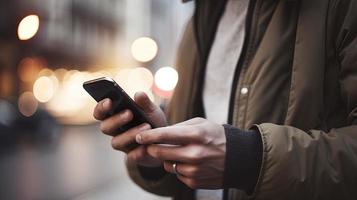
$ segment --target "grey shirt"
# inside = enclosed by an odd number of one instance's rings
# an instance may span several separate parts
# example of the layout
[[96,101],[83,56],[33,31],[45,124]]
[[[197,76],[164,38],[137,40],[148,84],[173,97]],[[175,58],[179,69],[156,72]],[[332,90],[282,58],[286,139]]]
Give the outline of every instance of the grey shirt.
[[[225,10],[220,20],[209,56],[206,69],[205,80],[203,92],[203,99],[204,107],[207,119],[216,123],[223,124],[227,123],[230,98],[234,72],[242,50],[245,36],[245,24],[249,1],[250,0],[228,0]],[[222,190],[196,190],[196,200],[221,200],[223,196]]]

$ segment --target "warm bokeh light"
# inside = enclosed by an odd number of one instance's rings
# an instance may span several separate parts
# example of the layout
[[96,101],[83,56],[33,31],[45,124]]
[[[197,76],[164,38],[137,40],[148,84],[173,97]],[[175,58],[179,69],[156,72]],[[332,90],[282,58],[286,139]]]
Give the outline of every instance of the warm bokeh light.
[[0,73],[0,99],[6,97],[11,96],[12,92],[13,92],[15,87],[16,87],[13,83],[15,78],[11,71],[8,69],[9,70],[4,70],[1,72]]
[[158,46],[156,42],[152,39],[148,37],[143,37],[136,39],[133,43],[131,47],[131,51],[133,58],[140,62],[147,62],[152,60],[157,54],[158,50]]
[[161,67],[155,74],[155,83],[158,88],[164,91],[171,91],[175,88],[178,81],[178,74],[176,70],[174,68],[170,67]]
[[26,57],[20,61],[18,68],[18,73],[20,78],[23,82],[27,82],[34,81],[37,77],[40,71],[44,66],[44,64],[40,59],[36,58],[32,58]]
[[51,69],[45,68],[43,69],[38,73],[38,77],[45,76],[49,76],[47,77],[52,76],[54,75],[54,73]]
[[66,72],[63,78],[63,81],[67,81],[71,78],[73,74],[78,73],[80,72],[77,70],[70,70]]
[[38,16],[36,15],[29,15],[22,19],[18,26],[18,38],[21,40],[28,40],[35,36],[39,28],[40,20]]
[[77,124],[88,123],[93,121],[92,114],[93,107],[95,106],[95,102],[85,91],[82,87],[83,82],[87,81],[92,79],[92,73],[87,72],[83,72],[72,70],[66,72],[64,79],[60,83],[53,98],[46,104],[47,109],[55,116],[59,118],[62,122],[66,123]]
[[145,92],[151,101],[155,102],[155,97],[152,91],[147,91]]
[[64,78],[67,72],[67,70],[63,68],[58,68],[60,69],[56,69],[54,72],[55,77],[56,76],[58,80],[62,81]]
[[38,103],[34,96],[31,92],[23,92],[25,93],[21,94],[18,100],[18,108],[21,114],[27,117],[29,117],[33,115],[36,111],[38,107]]
[[42,77],[38,78],[34,84],[33,89],[34,96],[35,96],[37,100],[43,103],[48,102],[53,96],[55,92],[55,84],[52,79],[46,76],[40,76]]
[[58,79],[55,75],[48,76],[52,82],[54,91],[56,92],[56,91],[59,87],[60,83]]
[[90,73],[91,79],[95,79],[103,77],[112,77],[112,74],[110,72],[103,70],[99,71]]
[[119,85],[121,87],[129,94],[129,96],[133,97],[136,92],[141,91],[146,92],[150,90],[153,84],[153,76],[150,70],[147,69],[142,67],[137,67],[139,68],[128,69],[124,69],[119,72],[115,78],[116,81]]

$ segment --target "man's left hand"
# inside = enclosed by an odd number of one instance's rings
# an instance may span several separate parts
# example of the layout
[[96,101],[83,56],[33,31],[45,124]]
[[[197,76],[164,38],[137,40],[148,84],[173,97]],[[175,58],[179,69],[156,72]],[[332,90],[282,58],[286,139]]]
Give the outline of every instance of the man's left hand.
[[144,131],[137,135],[136,139],[138,143],[148,145],[148,153],[153,157],[164,161],[165,170],[171,173],[174,173],[173,164],[176,163],[176,170],[178,179],[191,188],[196,189],[218,189],[223,188],[223,182],[225,162],[226,146],[226,139],[223,125],[219,125],[202,118],[195,118],[190,120],[171,126]]

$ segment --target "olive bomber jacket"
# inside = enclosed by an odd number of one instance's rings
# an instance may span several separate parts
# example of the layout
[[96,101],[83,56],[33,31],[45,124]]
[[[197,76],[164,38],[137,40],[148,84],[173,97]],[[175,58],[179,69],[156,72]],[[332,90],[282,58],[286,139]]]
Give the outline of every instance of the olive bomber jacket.
[[[258,129],[262,139],[262,160],[258,179],[252,194],[248,195],[234,188],[226,188],[225,198],[234,200],[243,199],[357,199],[357,47],[357,0],[251,0],[247,23],[247,36],[245,40],[243,55],[239,60],[232,89],[229,120],[236,128],[247,129]],[[226,1],[197,0],[195,14],[186,29],[178,52],[177,63],[180,79],[168,110],[168,118],[173,123],[204,115],[202,104],[202,90],[204,70],[216,27]],[[193,199],[193,191],[178,181],[174,175],[166,174],[157,180],[147,179],[141,176],[136,165],[128,162],[129,173],[135,182],[148,191],[162,195],[172,196],[176,199]],[[244,87],[247,92],[240,92]]]

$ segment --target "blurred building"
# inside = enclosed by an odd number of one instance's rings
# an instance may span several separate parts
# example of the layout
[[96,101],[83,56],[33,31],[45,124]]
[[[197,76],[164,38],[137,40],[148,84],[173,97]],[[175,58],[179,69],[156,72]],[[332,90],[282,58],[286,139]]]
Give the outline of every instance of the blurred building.
[[[90,101],[88,97],[69,99],[71,94],[87,95],[80,91],[80,85],[84,80],[100,76],[107,76],[116,77],[120,70],[129,68],[142,67],[149,69],[153,75],[159,68],[167,66],[173,67],[175,51],[183,26],[191,15],[192,9],[192,4],[182,4],[181,1],[153,0],[38,0],[23,1],[14,0],[0,3],[0,43],[0,66],[0,97],[16,101],[26,92],[32,92],[38,101],[38,106],[51,111],[56,110],[62,110],[61,107],[69,107],[65,104],[59,106],[58,102],[81,100],[86,102]],[[42,76],[47,76],[52,81],[53,89],[48,88],[51,83],[45,84],[47,80],[42,80],[43,86],[39,85],[38,91],[52,91],[53,95],[47,93],[47,98],[38,98],[39,94],[34,93],[36,82]],[[147,40],[143,40],[136,50],[133,50],[133,42],[142,37],[147,37],[154,42],[154,47],[147,47]],[[135,54],[147,56],[146,48],[156,52],[147,60],[141,60],[135,57]],[[74,81],[62,88],[65,80],[73,75]],[[134,93],[134,86],[128,86],[129,93]],[[31,30],[35,34],[27,39],[25,34],[31,34]],[[68,91],[61,94],[61,88]],[[159,96],[154,92],[151,97]],[[50,101],[55,101],[57,95],[57,100],[56,104]],[[88,111],[82,114],[88,116]],[[73,113],[81,111],[76,109]],[[54,104],[58,108],[53,108]],[[75,107],[81,105],[71,105]],[[152,81],[151,85],[156,84]]]

